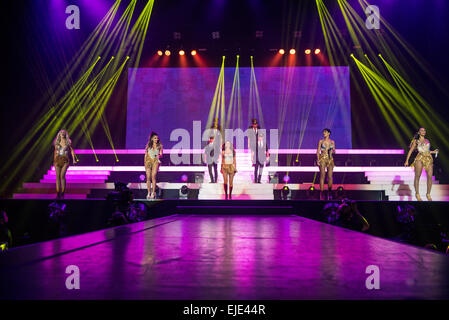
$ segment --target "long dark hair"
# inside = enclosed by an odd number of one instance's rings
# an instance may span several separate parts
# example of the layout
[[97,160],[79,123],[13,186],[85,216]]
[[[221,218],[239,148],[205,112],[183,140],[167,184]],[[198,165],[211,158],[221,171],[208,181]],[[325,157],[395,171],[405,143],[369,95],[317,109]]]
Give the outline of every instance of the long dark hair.
[[424,127],[420,127],[415,134],[416,135],[414,135],[409,147],[411,148],[414,141],[416,141],[417,144],[419,141],[420,136],[419,132],[421,128],[422,128],[426,129]]
[[227,141],[222,145],[222,151],[224,152],[226,148],[226,142],[229,142],[233,151],[233,156],[235,156],[236,152],[234,147],[232,143],[233,142]]
[[[150,136],[149,136],[147,144],[145,150],[149,150],[147,149],[152,148],[153,142],[152,140],[154,136],[158,136],[158,135],[155,131],[151,132]],[[159,138],[158,137],[157,143],[156,145],[159,150],[161,147],[161,143]]]

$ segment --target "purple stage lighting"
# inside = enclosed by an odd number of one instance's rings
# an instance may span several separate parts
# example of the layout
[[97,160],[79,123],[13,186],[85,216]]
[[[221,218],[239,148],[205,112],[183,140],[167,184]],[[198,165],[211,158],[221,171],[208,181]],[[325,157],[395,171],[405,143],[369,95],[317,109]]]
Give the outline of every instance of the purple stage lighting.
[[288,175],[284,175],[283,180],[286,184],[287,183],[290,181],[290,177]]
[[145,175],[141,174],[139,177],[140,181],[145,181]]
[[181,177],[181,181],[184,182],[186,182],[188,178],[186,174],[183,174]]

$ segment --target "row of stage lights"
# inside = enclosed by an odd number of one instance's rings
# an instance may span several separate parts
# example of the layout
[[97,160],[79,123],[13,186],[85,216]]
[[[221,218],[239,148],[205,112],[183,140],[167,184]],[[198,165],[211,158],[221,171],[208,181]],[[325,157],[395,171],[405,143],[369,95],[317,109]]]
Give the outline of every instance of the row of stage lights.
[[[164,53],[162,50],[158,50],[157,53],[159,56],[163,56],[165,54],[166,56],[170,56],[171,55],[171,51],[166,49]],[[187,53],[183,50],[181,50],[177,53],[181,56],[187,55],[185,54]],[[195,50],[193,50],[189,53],[193,56],[197,55],[197,51]]]
[[[165,54],[166,56],[170,56],[171,55],[171,51],[166,49],[164,53],[162,50],[158,50],[157,53],[159,56],[163,56]],[[311,49],[307,49],[303,52],[307,55],[309,55],[313,52],[312,51]],[[313,53],[318,56],[321,52],[321,50],[319,49],[315,49]],[[183,50],[181,50],[177,53],[181,56],[187,55],[185,54],[187,53]],[[296,54],[296,50],[294,49],[290,49],[289,52],[290,55],[292,55]],[[279,49],[278,53],[282,55],[283,55],[286,53],[284,49]],[[197,55],[197,51],[195,50],[193,50],[189,53],[193,56]]]
[[[307,49],[303,52],[307,55],[309,55],[313,52],[312,51],[311,49]],[[283,49],[279,49],[278,53],[282,55],[283,55],[287,52]],[[294,49],[290,49],[289,52],[289,54],[293,55],[296,54],[296,50]],[[319,55],[321,52],[321,50],[319,49],[315,49],[314,52],[315,55]]]

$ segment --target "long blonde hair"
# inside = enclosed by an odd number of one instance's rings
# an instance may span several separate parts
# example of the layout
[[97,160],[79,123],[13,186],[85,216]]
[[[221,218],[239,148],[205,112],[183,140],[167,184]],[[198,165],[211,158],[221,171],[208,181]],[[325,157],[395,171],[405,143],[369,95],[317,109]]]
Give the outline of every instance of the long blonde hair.
[[67,144],[69,146],[71,146],[71,140],[69,136],[67,131],[63,129],[59,131],[56,136],[53,143],[55,147],[56,146],[59,146],[61,141],[61,134],[64,133],[65,133]]

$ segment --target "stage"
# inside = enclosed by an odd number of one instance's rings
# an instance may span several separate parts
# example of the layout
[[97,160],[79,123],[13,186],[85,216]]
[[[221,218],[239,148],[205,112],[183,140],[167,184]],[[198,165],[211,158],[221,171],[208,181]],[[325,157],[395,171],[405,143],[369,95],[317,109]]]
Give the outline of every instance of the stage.
[[[190,299],[210,299],[393,299],[447,299],[449,282],[449,257],[420,248],[402,244],[318,222],[295,215],[246,215],[242,209],[233,216],[226,215],[178,214],[133,224],[13,249],[1,256],[1,266],[2,299]],[[76,265],[80,271],[80,290],[67,290],[65,286],[67,275],[64,270],[70,265]],[[367,277],[366,268],[371,265],[378,266],[380,271],[380,290],[368,290],[365,284]]]
[[[378,0],[374,5],[361,0],[194,1],[102,0],[67,2],[51,1],[10,1],[3,20],[12,32],[5,32],[5,84],[1,111],[0,224],[0,300],[158,300],[186,300],[191,308],[201,300],[229,300],[233,306],[244,300],[330,300],[449,300],[449,117],[446,108],[449,95],[449,62],[441,54],[448,51],[448,39],[438,31],[449,29],[449,1],[418,1],[405,9],[401,1]],[[272,311],[265,318],[286,318]],[[295,315],[305,314],[303,309],[296,308]],[[150,315],[160,310],[148,307]],[[324,308],[313,308],[318,315]],[[184,316],[195,316],[191,309]]]

